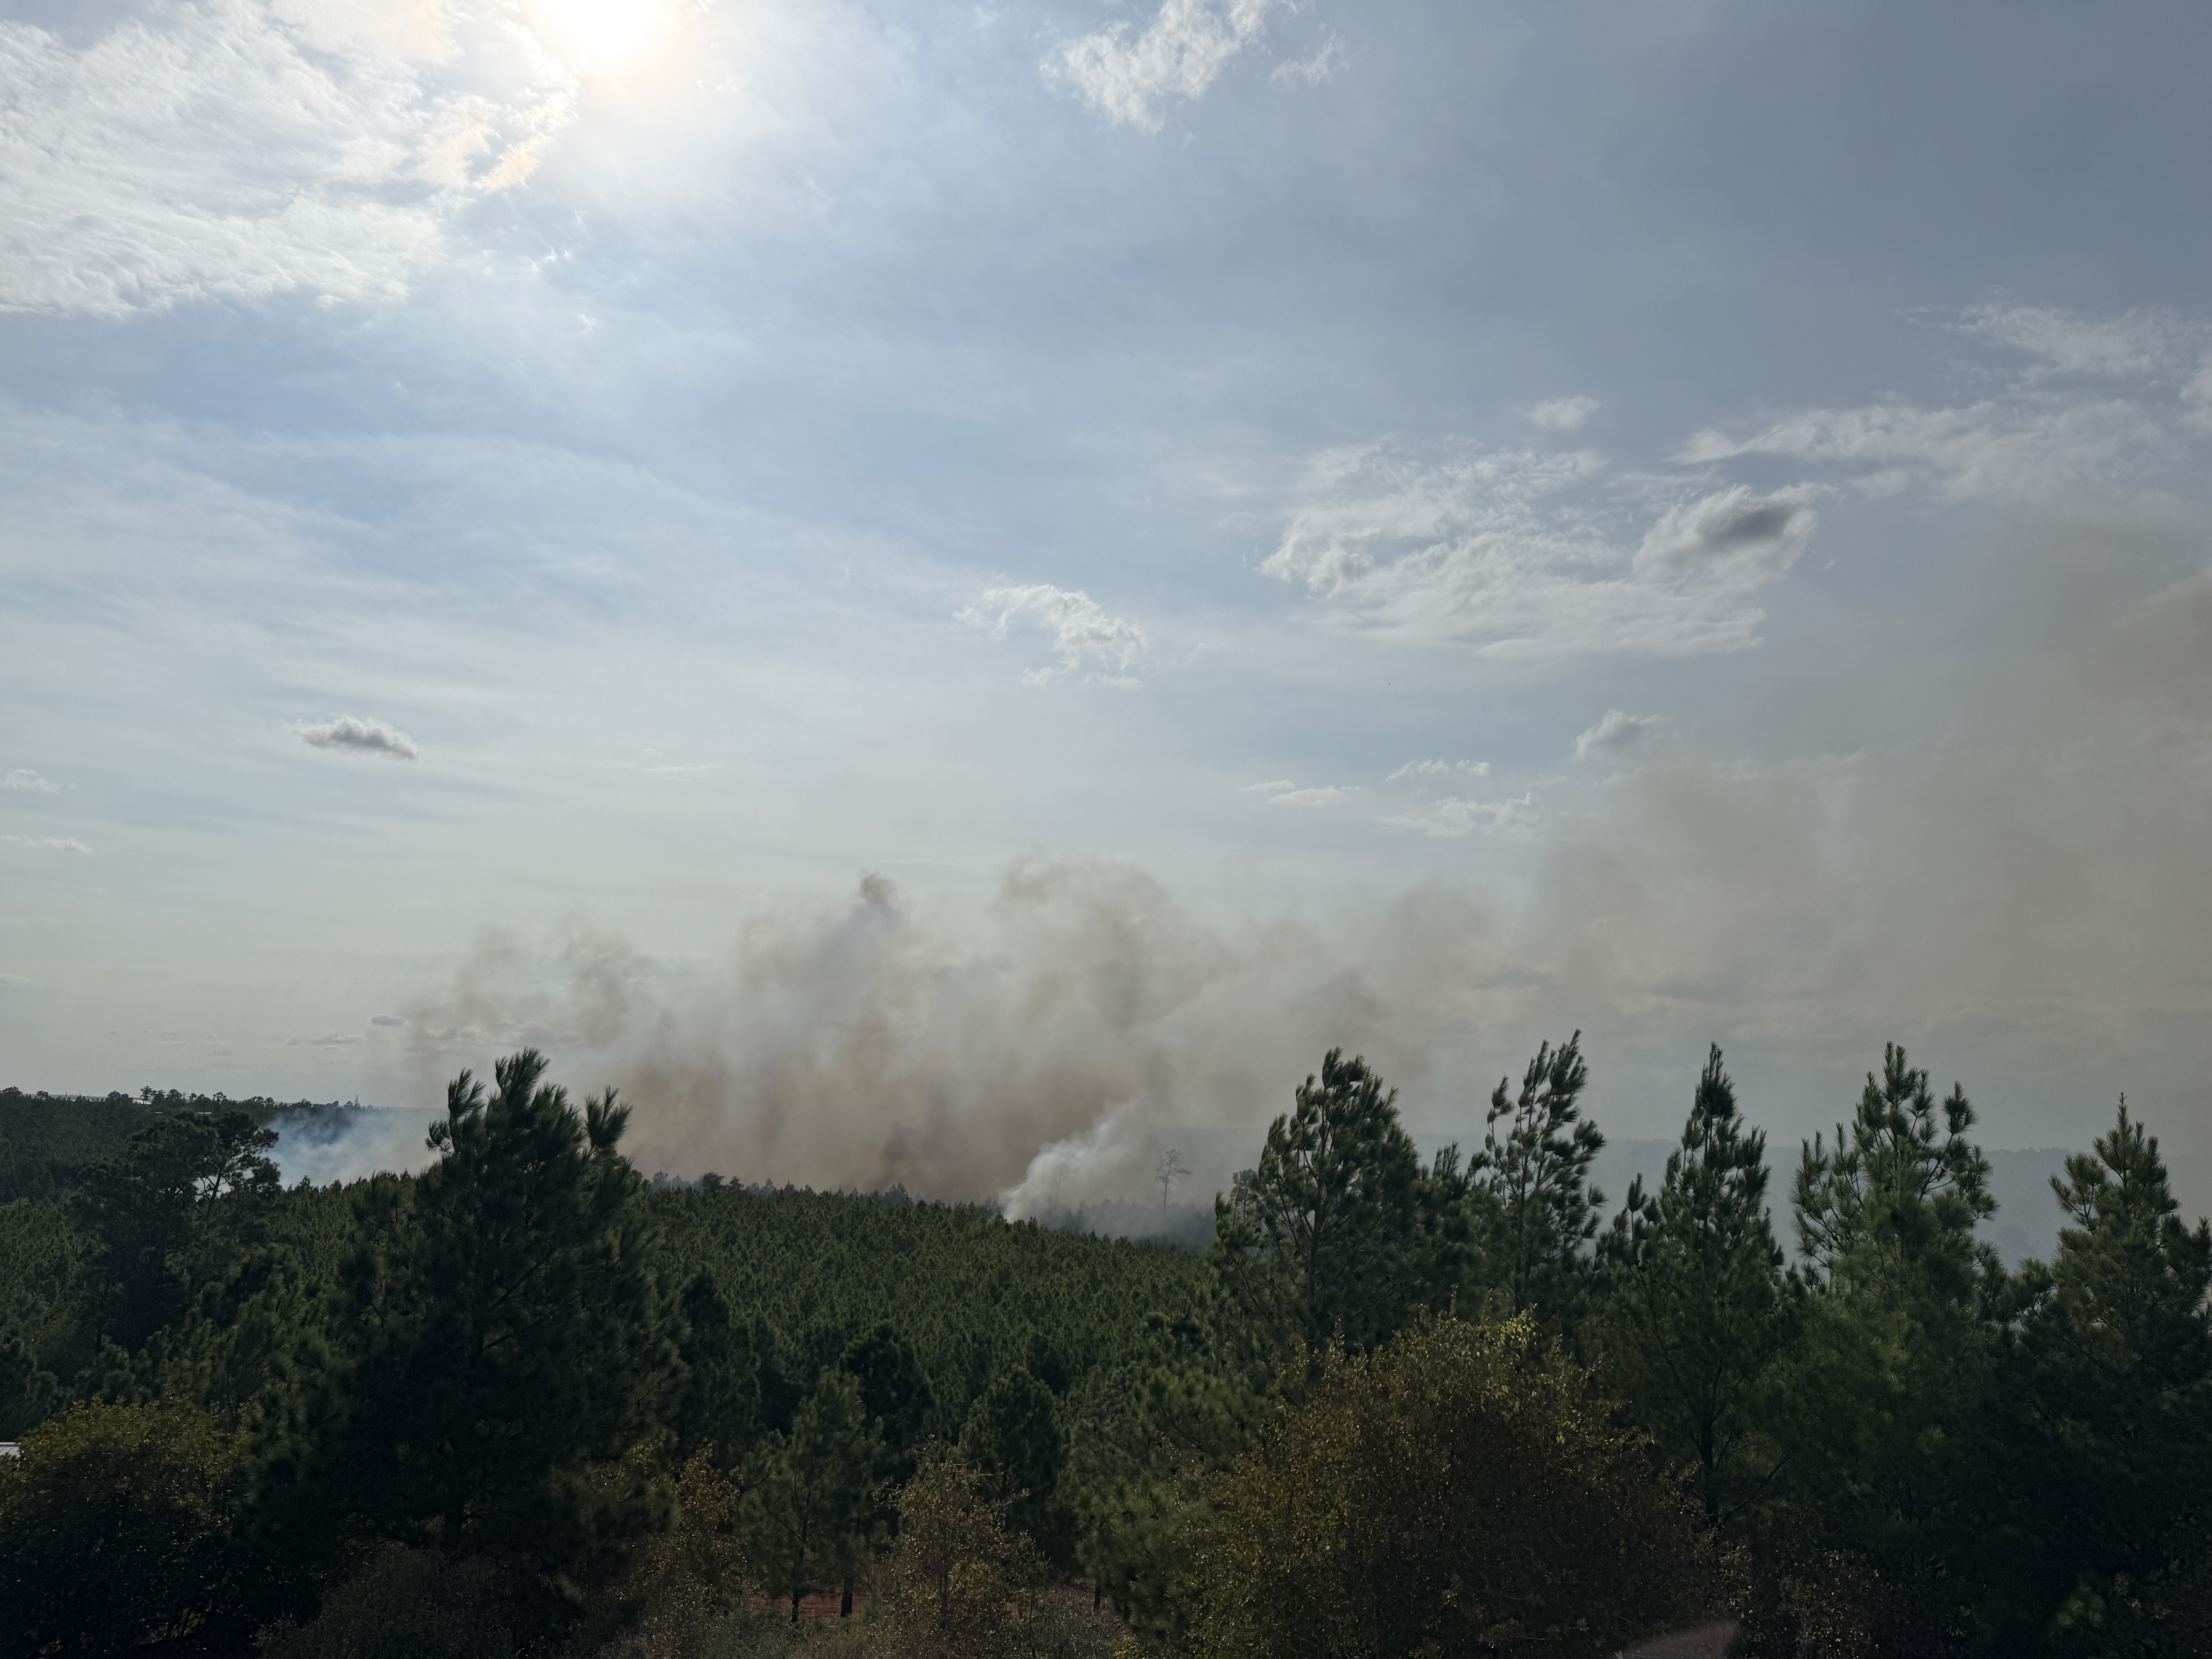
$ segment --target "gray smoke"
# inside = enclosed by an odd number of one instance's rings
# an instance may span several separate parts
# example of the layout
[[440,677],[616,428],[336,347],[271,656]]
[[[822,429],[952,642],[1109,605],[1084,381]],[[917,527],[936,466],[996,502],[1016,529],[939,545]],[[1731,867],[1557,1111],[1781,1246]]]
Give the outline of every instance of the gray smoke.
[[659,961],[619,936],[579,923],[543,942],[487,932],[443,991],[406,1009],[422,1099],[454,1070],[529,1042],[579,1089],[617,1083],[637,1108],[629,1147],[644,1169],[968,1199],[1001,1195],[1016,1215],[1154,1199],[1152,1166],[1175,1144],[1194,1168],[1177,1201],[1198,1202],[1256,1154],[1261,1129],[1331,1045],[1364,1053],[1399,1086],[1410,1127],[1478,1142],[1488,1089],[1543,1039],[1583,1028],[1594,1065],[1593,1115],[1619,1139],[1674,1135],[1707,1042],[1723,1043],[1753,1116],[1772,1131],[1780,1208],[1796,1139],[1846,1115],[1887,1038],[1977,1098],[1990,1146],[2087,1146],[2123,1089],[2182,1158],[2207,1148],[2203,1038],[2212,1017],[2212,588],[2199,541],[2168,522],[2116,512],[2021,526],[1922,617],[1859,617],[1758,669],[1755,692],[1731,708],[1669,711],[1664,741],[1604,749],[1581,763],[1601,779],[1539,788],[1535,877],[1513,890],[1442,879],[1266,913],[1171,892],[1133,864],[1076,858],[1018,861],[981,907],[913,898],[872,875],[843,903],[787,906],[747,918],[726,960],[703,966]]
[[579,925],[539,948],[498,933],[483,936],[447,991],[408,1010],[424,1081],[487,1053],[531,1042],[559,1055],[564,1078],[616,1081],[637,1108],[628,1149],[643,1168],[842,1188],[905,1187],[921,1195],[967,1199],[1004,1195],[1012,1212],[1146,1196],[1158,1152],[1176,1139],[1194,1162],[1186,1200],[1224,1182],[1246,1137],[1224,1132],[1282,1109],[1296,1080],[1334,1043],[1369,1053],[1399,1079],[1419,1081],[1466,1034],[1467,1014],[1438,997],[1436,969],[1487,927],[1463,895],[1412,896],[1344,933],[1286,919],[1200,921],[1146,873],[1124,862],[1065,860],[1018,862],[978,916],[931,915],[874,875],[843,905],[751,918],[730,961],[706,971],[657,963],[618,937]]

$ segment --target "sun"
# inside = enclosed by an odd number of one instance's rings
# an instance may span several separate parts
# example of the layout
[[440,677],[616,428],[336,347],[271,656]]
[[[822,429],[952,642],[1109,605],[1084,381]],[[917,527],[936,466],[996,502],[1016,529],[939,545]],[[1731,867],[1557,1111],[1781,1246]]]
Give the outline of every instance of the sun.
[[681,21],[678,0],[528,0],[526,13],[542,44],[578,76],[620,75],[643,69],[667,52],[676,41]]

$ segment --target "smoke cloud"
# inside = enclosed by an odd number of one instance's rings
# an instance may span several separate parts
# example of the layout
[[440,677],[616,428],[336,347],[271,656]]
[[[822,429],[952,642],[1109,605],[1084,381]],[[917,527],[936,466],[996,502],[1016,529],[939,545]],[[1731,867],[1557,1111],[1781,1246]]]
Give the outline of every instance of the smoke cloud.
[[1141,1194],[1167,1139],[1212,1141],[1191,1192],[1225,1180],[1244,1137],[1206,1135],[1277,1109],[1330,1042],[1363,1050],[1406,1079],[1422,1078],[1468,1023],[1435,994],[1433,969],[1488,932],[1488,920],[1463,896],[1440,892],[1389,907],[1347,937],[1289,919],[1203,922],[1144,871],[1119,861],[1040,859],[1014,864],[981,915],[964,918],[925,912],[881,877],[867,876],[846,905],[755,917],[728,963],[702,972],[655,963],[618,937],[578,924],[542,947],[488,933],[445,993],[408,1011],[424,1083],[488,1052],[532,1042],[558,1054],[564,1078],[617,1082],[638,1108],[627,1148],[644,1169],[868,1188],[902,1184],[921,1196],[1006,1199],[1012,1213]]
[[1665,744],[1601,744],[1608,769],[1529,783],[1514,840],[1469,816],[1468,845],[1522,848],[1510,865],[1267,912],[1170,890],[1136,863],[1075,858],[1018,860],[980,906],[909,896],[877,875],[841,904],[790,904],[748,918],[723,962],[672,963],[581,921],[543,942],[487,932],[443,990],[404,1009],[421,1099],[458,1067],[533,1042],[579,1091],[615,1083],[637,1107],[629,1147],[645,1169],[1006,1201],[1014,1215],[1147,1196],[1157,1157],[1175,1144],[1195,1166],[1180,1199],[1197,1201],[1256,1157],[1261,1129],[1332,1045],[1366,1054],[1400,1089],[1409,1127],[1479,1142],[1487,1092],[1542,1039],[1584,1031],[1597,1121],[1620,1139],[1673,1135],[1707,1043],[1717,1041],[1785,1165],[1796,1139],[1846,1115],[1887,1039],[1976,1098],[1991,1146],[2087,1146],[2124,1089],[2179,1156],[2206,1150],[2203,1036],[2212,1019],[2212,582],[2194,535],[2149,518],[2107,514],[2020,526],[1926,622],[1796,653],[1735,719],[1671,715]]

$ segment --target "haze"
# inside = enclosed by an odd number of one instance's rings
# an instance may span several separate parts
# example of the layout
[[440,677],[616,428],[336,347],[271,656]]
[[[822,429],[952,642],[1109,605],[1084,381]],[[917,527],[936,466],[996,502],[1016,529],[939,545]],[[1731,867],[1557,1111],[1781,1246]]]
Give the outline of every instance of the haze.
[[1594,1117],[1618,1137],[1671,1137],[1712,1041],[1778,1151],[1845,1115],[1887,1038],[1975,1098],[1991,1146],[2086,1146],[2122,1092],[2177,1153],[2212,1153],[2212,244],[2203,7],[1684,3],[924,3],[15,0],[0,12],[0,1082],[56,1091],[172,1086],[424,1106],[453,1070],[535,1042],[575,1087],[623,1086],[644,1168],[943,1192],[1137,1195],[1164,1133],[1262,1124],[1334,1044],[1373,1057],[1420,1132],[1463,1134],[1540,1039],[1585,1031]]

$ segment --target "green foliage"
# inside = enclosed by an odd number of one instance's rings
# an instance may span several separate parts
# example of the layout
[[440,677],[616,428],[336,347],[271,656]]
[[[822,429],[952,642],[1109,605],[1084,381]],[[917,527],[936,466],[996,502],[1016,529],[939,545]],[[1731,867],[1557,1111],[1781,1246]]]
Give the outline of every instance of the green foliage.
[[1997,1324],[2005,1287],[1993,1253],[1974,1241],[1974,1224],[1995,1208],[1986,1192],[1987,1162],[1968,1137],[1974,1110],[1958,1087],[1937,1107],[1925,1072],[1909,1066],[1903,1049],[1889,1045],[1880,1079],[1869,1073],[1848,1141],[1840,1127],[1832,1150],[1819,1138],[1806,1147],[1795,1190],[1797,1226],[1813,1270],[1801,1334],[1778,1375],[1781,1430],[1792,1455],[1774,1502],[1793,1549],[1842,1549],[1863,1554],[1899,1587],[1900,1617],[1924,1623],[1921,1592],[1963,1601],[1967,1593],[1949,1579],[1985,1530],[1988,1480],[1992,1463]]
[[27,1433],[20,1456],[0,1463],[0,1656],[80,1652],[97,1654],[173,1638],[222,1633],[240,1604],[240,1558],[228,1545],[237,1486],[234,1443],[209,1417],[187,1407],[84,1403]]
[[1926,1070],[1910,1067],[1903,1048],[1886,1044],[1882,1076],[1869,1073],[1849,1138],[1839,1124],[1832,1150],[1818,1134],[1806,1148],[1796,1182],[1796,1213],[1802,1250],[1820,1271],[1833,1273],[1867,1252],[1878,1251],[1928,1277],[1932,1291],[1962,1301],[1974,1295],[1977,1270],[1992,1258],[1973,1241],[1974,1224],[1996,1211],[1988,1192],[1989,1162],[1966,1133],[1975,1121],[1974,1110],[1959,1085],[1941,1103],[1942,1127]]
[[1077,1524],[1077,1559],[1131,1626],[1168,1650],[1181,1643],[1189,1607],[1178,1589],[1191,1571],[1190,1540],[1207,1509],[1210,1477],[1224,1470],[1247,1449],[1270,1403],[1238,1364],[1225,1364],[1207,1343],[1204,1322],[1149,1321],[1140,1350],[1117,1367],[1095,1374],[1066,1401],[1069,1446],[1066,1486]]
[[[459,1079],[424,1176],[281,1193],[266,1165],[265,1103],[171,1098],[39,1105],[46,1199],[0,1205],[0,1431],[25,1430],[26,1458],[0,1465],[0,1555],[12,1642],[94,1650],[170,1635],[220,1648],[260,1623],[271,1655],[532,1653],[678,1659],[768,1652],[1099,1654],[1105,1625],[1039,1576],[1079,1563],[1152,1654],[1595,1652],[1712,1605],[1720,1571],[1700,1522],[1723,1527],[1747,1568],[1748,1655],[2200,1654],[2212,1588],[2212,1228],[2183,1225],[2155,1141],[2127,1111],[2057,1186],[2069,1223],[2053,1261],[2007,1277],[1975,1235],[1991,1206],[1971,1105],[1887,1049],[1849,1127],[1808,1146],[1793,1193],[1804,1265],[1783,1275],[1768,1212],[1765,1152],[1714,1051],[1665,1176],[1597,1236],[1578,1036],[1494,1093],[1484,1147],[1467,1166],[1450,1147],[1422,1169],[1379,1077],[1333,1051],[1224,1205],[1212,1256],[1044,1231],[975,1207],[726,1185],[647,1191],[617,1152],[624,1112],[607,1098],[572,1108],[532,1054],[501,1062],[492,1095]],[[793,1595],[862,1581],[897,1518],[866,1617],[792,1625]],[[1601,1366],[1606,1401],[1544,1332]],[[1495,1327],[1419,1311],[1521,1308]],[[772,1589],[779,1612],[747,1612],[748,1588]]]
[[1006,1502],[987,1497],[981,1476],[952,1452],[925,1455],[916,1476],[900,1495],[898,1539],[876,1574],[875,1583],[896,1659],[1014,1659],[1019,1629],[1018,1596],[1037,1577],[1037,1564],[1027,1537],[1008,1527]]
[[1356,1345],[1379,1341],[1402,1321],[1425,1283],[1418,1193],[1421,1170],[1413,1144],[1399,1122],[1395,1097],[1363,1060],[1331,1049],[1317,1079],[1310,1074],[1297,1091],[1295,1109],[1271,1124],[1256,1170],[1238,1182],[1232,1200],[1218,1200],[1214,1262],[1251,1321],[1285,1338],[1317,1346],[1338,1334]]
[[735,1456],[758,1434],[762,1412],[759,1359],[750,1330],[738,1324],[710,1274],[703,1271],[694,1273],[680,1296],[678,1310],[682,1333],[679,1347],[683,1377],[672,1418],[678,1444],[687,1453],[702,1445],[719,1445]]
[[909,1449],[927,1437],[954,1440],[973,1401],[1000,1371],[1018,1364],[1041,1371],[1040,1342],[1072,1382],[1127,1354],[1152,1312],[1187,1318],[1203,1290],[1204,1261],[1181,1249],[1042,1230],[980,1207],[811,1192],[723,1189],[656,1191],[647,1205],[663,1235],[663,1273],[679,1285],[704,1272],[757,1346],[764,1425],[781,1430],[823,1365],[840,1364],[854,1345],[885,1327],[909,1348],[922,1387],[904,1432]]
[[1556,1050],[1546,1042],[1528,1065],[1517,1094],[1509,1094],[1509,1080],[1502,1078],[1489,1103],[1484,1149],[1473,1159],[1472,1170],[1486,1198],[1483,1242],[1486,1282],[1512,1314],[1538,1309],[1553,1325],[1571,1324],[1581,1310],[1588,1279],[1589,1243],[1595,1233],[1604,1194],[1588,1185],[1588,1167],[1604,1145],[1602,1133],[1581,1116],[1580,1098],[1589,1079],[1577,1032]]
[[2021,1323],[2014,1381],[2026,1432],[2014,1460],[2019,1522],[2010,1542],[2014,1599],[2033,1626],[2051,1619],[2072,1646],[2089,1640],[2122,1607],[2159,1605],[2161,1592],[2124,1582],[2131,1566],[2204,1554],[2201,1538],[2191,1551],[2171,1540],[2204,1522],[2204,1496],[2212,1487],[2212,1231],[2180,1221],[2156,1139],[2130,1115],[2123,1098],[2113,1129],[2096,1140],[2094,1155],[2072,1157],[2054,1190],[2069,1220],[2051,1268],[2031,1263],[2021,1274],[2029,1304]]
[[88,1304],[98,1340],[112,1340],[126,1351],[138,1349],[154,1333],[180,1317],[195,1287],[221,1274],[242,1249],[256,1243],[278,1187],[277,1171],[267,1155],[277,1137],[242,1110],[161,1117],[133,1133],[121,1155],[87,1167],[70,1200],[75,1220],[98,1242],[88,1267]]
[[1526,1315],[1496,1327],[1432,1316],[1370,1355],[1334,1346],[1321,1355],[1302,1404],[1286,1405],[1216,1489],[1214,1512],[1198,1534],[1190,1593],[1199,1602],[1190,1651],[1210,1659],[1518,1653],[1599,1656],[1713,1610],[1722,1597],[1709,1553],[1681,1494],[1652,1472],[1638,1435],[1613,1426],[1609,1406],[1556,1348],[1542,1349]]
[[628,1113],[608,1095],[574,1110],[562,1089],[542,1085],[544,1058],[527,1050],[499,1062],[490,1097],[465,1071],[448,1089],[447,1115],[429,1138],[441,1159],[414,1182],[378,1178],[359,1199],[360,1246],[345,1269],[348,1294],[335,1339],[352,1363],[299,1462],[302,1481],[284,1518],[299,1528],[341,1515],[380,1535],[460,1554],[491,1550],[569,1570],[642,1521],[640,1497],[580,1480],[588,1464],[616,1459],[661,1410],[674,1358],[641,1181],[616,1150]]
[[1789,1336],[1782,1266],[1765,1199],[1768,1179],[1764,1133],[1746,1128],[1717,1045],[1698,1082],[1679,1151],[1670,1154],[1659,1189],[1647,1197],[1638,1178],[1599,1251],[1604,1293],[1595,1334],[1607,1382],[1626,1393],[1631,1419],[1652,1434],[1662,1456],[1690,1465],[1709,1518],[1717,1521],[1763,1483],[1775,1456],[1750,1457],[1762,1386]]
[[77,1297],[80,1277],[93,1242],[71,1224],[61,1202],[23,1199],[0,1206],[0,1439],[16,1438],[57,1408],[64,1396],[62,1379],[74,1375],[91,1357]]
[[453,1562],[436,1552],[387,1544],[374,1549],[363,1563],[325,1596],[318,1615],[303,1625],[283,1620],[261,1632],[258,1645],[262,1659],[515,1659],[519,1633],[532,1623],[528,1595],[507,1565],[485,1557]]
[[933,1405],[930,1387],[913,1344],[888,1322],[879,1322],[870,1333],[850,1342],[838,1359],[839,1367],[856,1380],[867,1415],[877,1423],[885,1442],[888,1474],[901,1485],[912,1476]]
[[1022,1366],[1001,1372],[972,1405],[958,1443],[963,1460],[987,1477],[995,1496],[1007,1501],[1009,1522],[1035,1540],[1048,1558],[1062,1565],[1073,1560],[1070,1519],[1059,1492],[1065,1444],[1053,1392]]
[[842,1370],[825,1368],[816,1388],[795,1413],[789,1435],[771,1431],[747,1461],[742,1522],[749,1553],[769,1595],[788,1600],[793,1622],[797,1622],[800,1601],[809,1593],[853,1582],[872,1548],[878,1468],[884,1449],[853,1377]]

